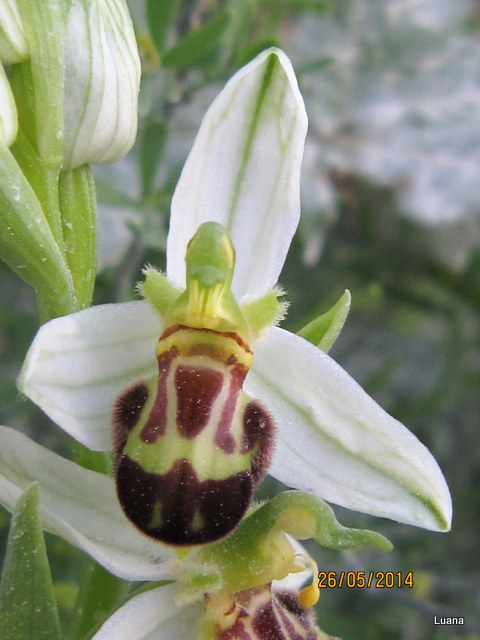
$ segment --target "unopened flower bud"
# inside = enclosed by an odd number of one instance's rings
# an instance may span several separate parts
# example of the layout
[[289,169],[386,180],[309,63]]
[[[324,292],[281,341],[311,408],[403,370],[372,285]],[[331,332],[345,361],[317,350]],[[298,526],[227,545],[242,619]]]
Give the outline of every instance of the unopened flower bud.
[[63,169],[72,169],[84,164],[113,162],[124,156],[132,146],[136,136],[137,126],[137,108],[140,74],[140,64],[133,27],[126,4],[123,0],[72,0],[68,15],[65,38],[64,160]]
[[11,64],[20,62],[24,60],[28,57],[28,46],[24,30],[17,3],[17,0],[3,0],[0,4],[0,61],[5,64]]

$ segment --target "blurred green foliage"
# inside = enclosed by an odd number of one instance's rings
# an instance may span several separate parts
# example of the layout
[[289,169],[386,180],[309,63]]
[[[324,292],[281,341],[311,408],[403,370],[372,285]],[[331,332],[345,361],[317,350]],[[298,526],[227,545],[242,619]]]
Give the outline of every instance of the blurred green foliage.
[[[405,424],[430,448],[444,472],[454,497],[454,525],[450,534],[435,534],[337,509],[337,516],[344,525],[376,529],[392,540],[396,548],[389,555],[376,551],[345,553],[310,547],[322,570],[414,572],[414,588],[324,590],[317,609],[320,627],[346,640],[435,640],[480,638],[480,568],[477,539],[480,526],[480,448],[478,444],[480,369],[480,237],[477,211],[447,224],[431,218],[427,227],[398,204],[402,183],[386,184],[349,167],[327,162],[330,147],[314,125],[309,134],[306,161],[304,223],[293,244],[280,281],[291,304],[286,326],[295,331],[326,309],[348,288],[352,294],[352,309],[344,329],[331,354],[391,413]],[[112,302],[134,297],[141,267],[148,262],[163,267],[170,198],[206,106],[230,75],[261,49],[275,43],[293,57],[310,116],[322,115],[323,102],[308,99],[312,84],[329,72],[336,59],[326,55],[307,28],[303,45],[310,53],[302,59],[295,55],[291,34],[307,21],[346,17],[339,4],[320,0],[130,0],[143,60],[140,128],[136,146],[124,162],[95,172],[100,210],[100,258],[95,303]],[[20,429],[47,446],[68,455],[70,450],[62,435],[35,407],[18,396],[14,381],[37,326],[32,292],[1,264],[0,269],[0,422]],[[50,535],[46,540],[62,619],[68,623],[82,566],[79,553]],[[458,37],[479,27],[478,13],[471,9],[459,29]],[[442,627],[433,625],[433,617],[464,616],[464,626]],[[4,550],[8,519],[2,511],[0,521]],[[262,486],[262,495],[279,490],[271,479]],[[369,1],[346,3],[353,11]],[[326,182],[334,198],[322,197]],[[373,55],[370,72],[374,79],[377,60]],[[316,163],[309,165],[312,147]],[[312,238],[318,242],[312,254]]]

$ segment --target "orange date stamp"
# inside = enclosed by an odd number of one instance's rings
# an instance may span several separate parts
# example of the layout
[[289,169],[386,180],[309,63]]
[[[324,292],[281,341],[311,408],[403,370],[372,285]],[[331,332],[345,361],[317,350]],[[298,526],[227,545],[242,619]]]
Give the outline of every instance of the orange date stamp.
[[386,589],[401,588],[405,587],[409,588],[413,588],[414,584],[413,571],[406,572],[380,571],[320,571],[318,574],[318,588],[340,588],[344,587],[351,588],[367,588]]

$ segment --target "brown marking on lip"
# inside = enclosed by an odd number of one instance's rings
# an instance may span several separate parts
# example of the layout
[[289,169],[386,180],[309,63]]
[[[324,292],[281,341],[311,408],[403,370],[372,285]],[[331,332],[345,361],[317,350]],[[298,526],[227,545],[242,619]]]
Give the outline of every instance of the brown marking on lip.
[[161,335],[160,340],[166,339],[175,333],[181,331],[218,335],[219,337],[232,339],[248,353],[252,353],[252,352],[248,344],[235,332],[221,332],[213,329],[203,328],[196,328],[185,325],[177,324],[179,325],[173,325],[167,328]]
[[[192,545],[212,542],[225,536],[235,528],[245,513],[252,499],[252,485],[249,471],[240,472],[221,480],[206,480],[200,482],[190,462],[183,458],[176,461],[170,471],[163,475],[146,472],[142,467],[127,456],[122,454],[118,462],[116,470],[116,483],[120,503],[127,517],[141,530],[148,535],[167,544],[178,545]],[[203,523],[199,529],[198,522]]]
[[185,351],[185,356],[202,356],[210,358],[221,363],[225,362],[224,361],[224,350],[216,345],[203,342],[198,342],[188,347]]
[[148,388],[145,382],[143,381],[135,384],[120,394],[115,402],[113,414],[113,441],[115,454],[119,455],[125,444],[129,433],[138,422],[141,412],[148,398]]
[[165,434],[166,430],[167,416],[167,383],[173,360],[178,356],[178,350],[174,347],[168,351],[160,354],[157,359],[158,361],[159,373],[154,402],[149,415],[140,433],[140,437],[142,441],[148,444],[154,443],[160,436]]
[[258,638],[271,638],[277,640],[289,640],[283,632],[274,610],[272,599],[269,599],[268,601],[260,605],[256,611],[252,623],[252,627]]
[[252,459],[251,467],[252,479],[255,485],[259,483],[266,473],[270,465],[274,450],[275,432],[275,427],[274,422],[270,415],[258,400],[252,400],[246,405],[243,416],[243,433],[241,453],[246,453],[257,447]]
[[211,367],[179,365],[175,372],[175,384],[177,403],[176,421],[178,430],[181,435],[189,439],[193,439],[201,432],[208,422],[214,402],[221,390],[224,380],[223,373]]
[[236,364],[231,367],[230,372],[230,383],[227,398],[224,404],[215,436],[215,442],[225,453],[230,454],[234,452],[236,444],[233,436],[231,432],[232,422],[239,395],[245,378],[248,372],[248,368],[241,364]]
[[271,590],[271,598],[258,606],[253,615],[252,628],[258,638],[281,640],[316,640],[315,619],[313,611],[309,609],[305,609],[298,604],[294,592],[287,591],[275,592]]

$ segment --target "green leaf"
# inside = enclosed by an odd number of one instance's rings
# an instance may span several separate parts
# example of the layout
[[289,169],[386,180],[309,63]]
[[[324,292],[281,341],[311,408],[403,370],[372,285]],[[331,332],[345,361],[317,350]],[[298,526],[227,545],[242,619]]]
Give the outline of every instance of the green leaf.
[[39,153],[46,163],[50,165],[60,165],[63,157],[63,89],[64,85],[63,68],[63,28],[62,3],[58,0],[50,0],[46,2],[38,2],[38,0],[19,0],[19,7],[30,50],[35,106],[36,138]]
[[91,305],[95,281],[96,269],[97,235],[95,185],[88,164],[79,168],[61,172],[59,180],[59,197],[66,257],[72,276],[74,289],[79,310]]
[[160,53],[164,51],[167,37],[170,28],[175,19],[180,0],[147,0],[147,20],[152,38],[157,48]]
[[[23,126],[19,131],[15,142],[11,149],[25,177],[34,191],[43,210],[44,214],[58,247],[63,251],[63,235],[59,205],[58,183],[59,177],[59,168],[50,166],[43,161],[31,139],[27,130]],[[23,117],[22,124],[26,123]]]
[[34,483],[21,495],[13,516],[7,546],[5,563],[0,591],[0,637],[4,640],[58,640],[62,637],[43,535],[39,520],[38,509],[38,483]]
[[345,322],[350,308],[351,296],[349,291],[345,291],[336,304],[326,313],[319,316],[297,332],[297,334],[326,352],[330,350],[341,331]]
[[332,11],[332,5],[331,0],[292,0],[292,6],[293,10],[298,11],[310,11],[318,13],[324,13]]
[[76,604],[77,617],[75,623],[74,628],[69,636],[71,640],[81,640],[85,638],[91,638],[94,632],[125,600],[130,589],[130,582],[122,580],[113,575],[92,560],[88,560],[82,577],[81,586]]
[[167,127],[165,121],[151,121],[142,132],[140,143],[139,163],[142,188],[142,198],[148,197],[151,193],[158,165],[164,150],[167,137]]
[[296,67],[296,71],[299,76],[303,74],[312,73],[316,72],[321,71],[336,61],[333,57],[326,56],[316,59],[312,60]]
[[165,53],[162,59],[162,63],[164,67],[184,68],[197,61],[210,51],[219,42],[229,25],[231,20],[229,11],[223,11],[205,23],[197,30],[191,31],[174,46]]
[[0,221],[0,256],[17,275],[35,289],[44,319],[66,314],[77,310],[75,297],[69,269],[47,221],[39,201],[36,195],[10,151],[4,145],[0,145]]

